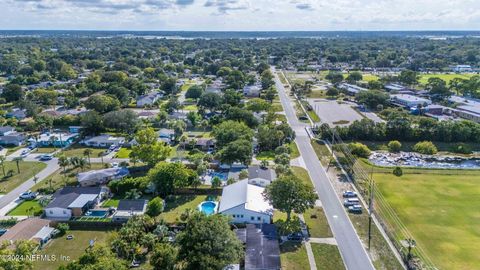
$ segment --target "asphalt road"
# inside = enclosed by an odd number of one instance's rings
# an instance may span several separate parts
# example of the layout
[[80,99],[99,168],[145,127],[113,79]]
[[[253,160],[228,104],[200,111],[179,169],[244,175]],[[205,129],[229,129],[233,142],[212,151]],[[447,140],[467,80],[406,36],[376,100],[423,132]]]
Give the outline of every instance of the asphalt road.
[[335,192],[325,171],[317,157],[311,145],[309,137],[305,129],[307,125],[298,121],[291,99],[287,95],[284,87],[277,75],[275,75],[275,81],[279,96],[286,113],[287,120],[296,133],[296,142],[300,152],[306,164],[307,169],[321,201],[330,226],[333,233],[338,244],[339,249],[346,267],[351,270],[366,270],[375,269],[350,220],[348,217],[340,200]]

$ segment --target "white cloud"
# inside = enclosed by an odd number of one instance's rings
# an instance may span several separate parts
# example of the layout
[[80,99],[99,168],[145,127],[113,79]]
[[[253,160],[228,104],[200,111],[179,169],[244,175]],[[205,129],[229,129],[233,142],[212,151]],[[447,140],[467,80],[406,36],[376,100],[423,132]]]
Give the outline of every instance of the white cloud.
[[5,0],[0,2],[0,27],[4,29],[101,29],[162,30],[334,30],[436,30],[449,29],[476,30],[480,28],[480,0],[338,0],[334,1],[328,0]]

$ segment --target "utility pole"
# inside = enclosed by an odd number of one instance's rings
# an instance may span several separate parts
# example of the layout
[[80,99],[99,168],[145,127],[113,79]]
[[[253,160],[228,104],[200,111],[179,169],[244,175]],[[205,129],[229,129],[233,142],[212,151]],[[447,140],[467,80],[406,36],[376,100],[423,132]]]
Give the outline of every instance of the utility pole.
[[373,186],[374,182],[373,177],[373,168],[371,168],[370,182],[369,189],[370,196],[369,201],[369,216],[368,235],[368,248],[370,251],[371,243],[371,232],[372,220],[373,202],[373,197],[374,199],[373,192]]

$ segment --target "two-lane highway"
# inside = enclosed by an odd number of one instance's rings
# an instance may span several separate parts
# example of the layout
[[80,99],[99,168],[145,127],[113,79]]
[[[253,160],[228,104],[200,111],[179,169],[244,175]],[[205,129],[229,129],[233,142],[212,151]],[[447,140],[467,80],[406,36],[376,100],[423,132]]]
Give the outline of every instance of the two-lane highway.
[[352,224],[341,202],[332,186],[324,168],[322,166],[311,144],[310,139],[305,129],[306,124],[302,123],[297,119],[292,101],[287,95],[284,86],[280,81],[277,74],[272,70],[275,75],[275,81],[279,96],[287,117],[288,122],[296,133],[296,142],[305,163],[310,176],[321,201],[330,226],[337,242],[343,259],[347,269],[354,270],[368,270],[375,269]]

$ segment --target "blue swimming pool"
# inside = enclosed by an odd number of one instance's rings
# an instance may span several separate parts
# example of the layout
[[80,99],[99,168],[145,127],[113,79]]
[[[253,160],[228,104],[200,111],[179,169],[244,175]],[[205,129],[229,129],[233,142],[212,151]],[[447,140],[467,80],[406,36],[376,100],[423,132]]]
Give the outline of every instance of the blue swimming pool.
[[228,176],[228,174],[227,173],[217,172],[212,172],[208,174],[211,178],[212,179],[216,177],[220,178],[221,181],[226,181]]
[[101,217],[103,218],[107,216],[108,211],[106,210],[90,210],[85,213],[85,216],[92,217]]
[[206,215],[210,215],[216,213],[218,205],[218,203],[213,201],[204,201],[198,206],[198,210],[206,214]]

